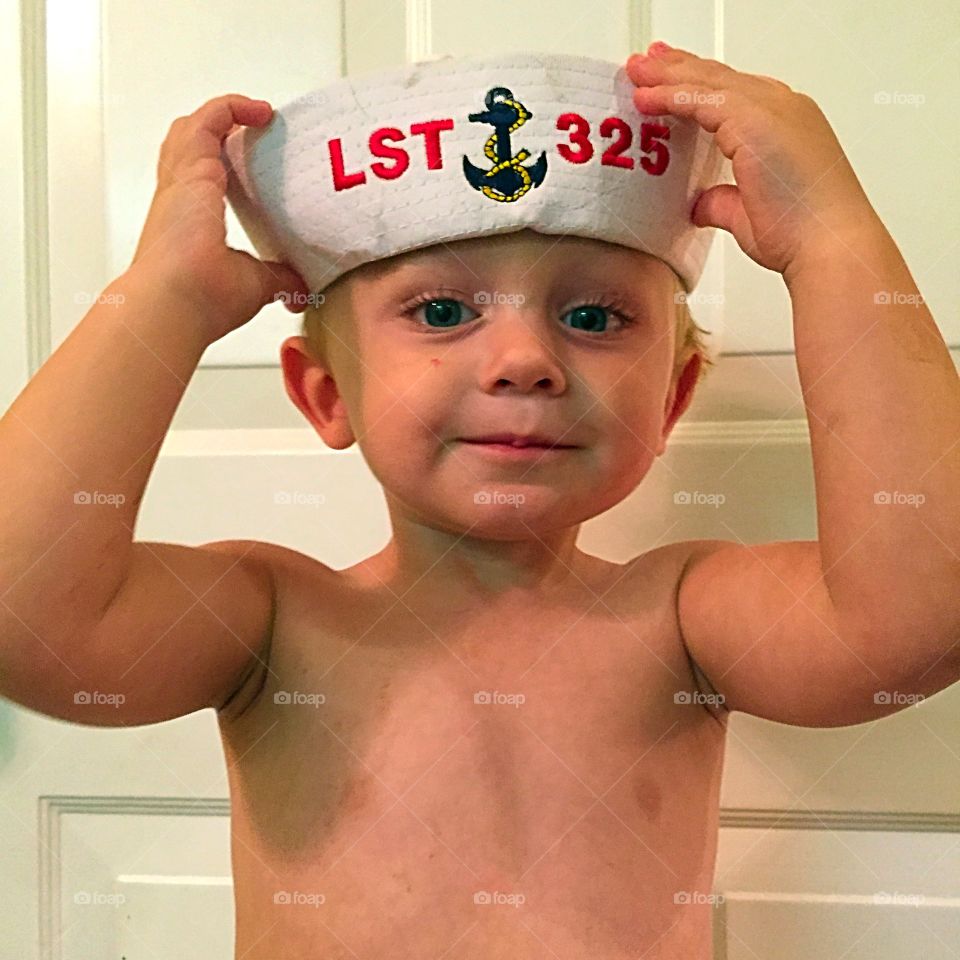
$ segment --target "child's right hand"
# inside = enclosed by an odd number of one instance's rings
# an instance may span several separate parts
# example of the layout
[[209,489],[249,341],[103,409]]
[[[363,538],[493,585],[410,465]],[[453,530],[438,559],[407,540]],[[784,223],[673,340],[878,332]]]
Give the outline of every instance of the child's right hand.
[[240,125],[261,126],[270,121],[273,111],[268,103],[236,94],[229,94],[209,100],[191,115],[174,120],[160,150],[157,188],[130,268],[136,272],[150,271],[154,279],[158,276],[165,287],[182,295],[208,318],[211,343],[252,319],[263,306],[285,294],[284,303],[291,312],[303,311],[309,289],[299,274],[289,266],[273,261],[262,261],[248,253],[226,246],[225,203],[226,171],[220,157],[222,141]]

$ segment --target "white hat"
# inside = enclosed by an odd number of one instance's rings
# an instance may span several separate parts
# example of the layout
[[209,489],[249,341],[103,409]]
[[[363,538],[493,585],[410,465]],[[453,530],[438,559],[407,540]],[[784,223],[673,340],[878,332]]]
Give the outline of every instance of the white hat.
[[716,228],[693,226],[689,216],[698,194],[720,181],[724,158],[712,137],[690,118],[641,115],[631,98],[635,87],[622,64],[578,56],[537,53],[514,53],[478,58],[442,58],[337,81],[299,97],[276,111],[270,123],[261,128],[243,127],[224,140],[223,158],[228,174],[227,198],[261,258],[284,261],[298,270],[313,293],[321,291],[346,272],[361,264],[437,243],[525,229],[606,240],[656,256],[673,268],[689,292],[699,279]]

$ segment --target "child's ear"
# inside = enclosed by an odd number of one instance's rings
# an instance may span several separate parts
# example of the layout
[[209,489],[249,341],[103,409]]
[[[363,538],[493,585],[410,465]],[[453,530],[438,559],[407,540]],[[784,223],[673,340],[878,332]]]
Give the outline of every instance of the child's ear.
[[668,393],[664,412],[665,420],[656,454],[657,458],[665,452],[668,438],[675,424],[686,410],[693,398],[702,362],[699,352],[694,352],[690,357]]
[[288,396],[310,423],[327,445],[334,449],[346,449],[355,442],[345,405],[330,371],[310,351],[307,339],[302,336],[290,336],[281,344],[280,355],[285,387]]

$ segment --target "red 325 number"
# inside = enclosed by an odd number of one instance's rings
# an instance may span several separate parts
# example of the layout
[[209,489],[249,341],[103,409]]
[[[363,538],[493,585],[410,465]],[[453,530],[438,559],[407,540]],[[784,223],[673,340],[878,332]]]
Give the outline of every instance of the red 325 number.
[[[585,163],[592,159],[595,151],[590,136],[590,123],[578,113],[569,112],[560,115],[557,120],[557,130],[568,132],[569,142],[556,145],[561,156],[571,163]],[[669,165],[669,153],[666,143],[662,142],[669,139],[670,130],[666,125],[652,122],[643,122],[640,127],[641,168],[650,175],[662,175]],[[600,126],[600,136],[605,140],[614,139],[601,154],[601,164],[633,169],[635,164],[633,157],[625,155],[632,143],[633,131],[630,125],[620,117],[605,117]]]

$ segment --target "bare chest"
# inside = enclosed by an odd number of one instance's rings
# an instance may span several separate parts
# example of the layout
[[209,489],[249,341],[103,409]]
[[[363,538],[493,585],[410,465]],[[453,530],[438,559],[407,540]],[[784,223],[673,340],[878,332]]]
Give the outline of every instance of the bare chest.
[[[383,903],[400,918],[433,907],[431,932],[410,925],[401,936],[435,952],[473,922],[488,957],[494,941],[517,955],[543,955],[527,925],[548,937],[580,916],[579,929],[609,940],[611,959],[647,947],[672,894],[700,882],[710,845],[722,744],[712,720],[674,695],[693,683],[667,597],[639,604],[619,604],[614,596],[591,607],[536,609],[522,605],[434,613],[359,605],[319,624],[305,609],[275,645],[266,682],[253,708],[224,731],[233,798],[237,898],[269,882],[266,869],[323,897],[324,922],[332,927],[366,917],[355,951],[375,950],[393,923],[383,925]],[[307,919],[303,935],[315,946],[327,946],[320,928]],[[660,904],[648,923],[638,920],[636,903]]]

